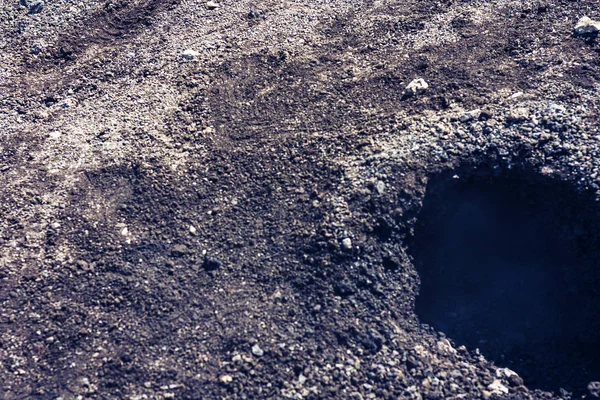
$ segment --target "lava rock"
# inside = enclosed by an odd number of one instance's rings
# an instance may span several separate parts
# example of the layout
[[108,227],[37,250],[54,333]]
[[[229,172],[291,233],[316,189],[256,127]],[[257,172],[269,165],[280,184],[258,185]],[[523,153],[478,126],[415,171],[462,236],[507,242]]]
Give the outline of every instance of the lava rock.
[[213,271],[217,270],[221,267],[222,263],[218,260],[215,258],[206,256],[203,263],[203,268],[207,271]]

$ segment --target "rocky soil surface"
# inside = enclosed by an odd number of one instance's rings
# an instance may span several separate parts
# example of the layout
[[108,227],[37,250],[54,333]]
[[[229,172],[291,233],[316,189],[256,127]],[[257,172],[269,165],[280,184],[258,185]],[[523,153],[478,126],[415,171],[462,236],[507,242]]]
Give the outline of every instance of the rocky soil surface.
[[600,49],[591,24],[578,36],[572,32],[582,16],[600,20],[600,1],[368,0],[226,0],[215,2],[180,0],[0,1],[0,397],[4,399],[490,399],[594,398],[600,394],[599,377],[578,370],[573,384],[542,385],[506,367],[420,323],[414,309],[420,281],[409,246],[428,180],[439,172],[523,169],[536,176],[568,182],[585,195],[600,199]]

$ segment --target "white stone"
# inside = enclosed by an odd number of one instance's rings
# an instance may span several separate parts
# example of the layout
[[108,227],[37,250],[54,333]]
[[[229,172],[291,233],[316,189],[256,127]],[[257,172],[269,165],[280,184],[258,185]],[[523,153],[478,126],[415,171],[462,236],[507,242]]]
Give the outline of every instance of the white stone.
[[502,384],[500,380],[495,380],[486,388],[493,394],[500,395],[507,394],[509,393],[509,389],[505,386]]
[[518,375],[517,373],[513,371],[508,368],[499,368],[496,370],[496,374],[497,378],[504,378],[506,379],[514,375]]
[[206,8],[210,10],[213,10],[219,7],[219,6],[216,2],[210,1],[209,0],[206,4]]
[[187,60],[194,60],[198,57],[200,53],[196,51],[189,49],[188,49],[182,52],[182,54],[183,58]]
[[351,250],[352,248],[352,240],[350,238],[346,238],[342,240],[342,247],[347,250]]
[[425,93],[429,87],[429,86],[425,80],[421,78],[418,78],[409,83],[404,92],[405,97],[409,97]]
[[61,137],[62,135],[63,134],[59,131],[52,131],[54,132],[50,132],[49,135],[52,139],[57,139]]
[[378,181],[376,185],[376,189],[379,194],[382,195],[384,193],[385,189],[385,183],[381,181]]
[[260,357],[262,357],[264,354],[264,352],[258,344],[255,344],[252,348],[252,352],[255,356]]
[[190,233],[192,234],[196,234],[197,230],[193,225],[190,225],[189,228]]
[[573,33],[577,36],[586,36],[598,34],[600,31],[600,21],[595,21],[584,15],[578,22],[575,28]]
[[233,381],[233,377],[230,375],[224,375],[219,378],[219,379],[221,383],[228,384],[232,382]]

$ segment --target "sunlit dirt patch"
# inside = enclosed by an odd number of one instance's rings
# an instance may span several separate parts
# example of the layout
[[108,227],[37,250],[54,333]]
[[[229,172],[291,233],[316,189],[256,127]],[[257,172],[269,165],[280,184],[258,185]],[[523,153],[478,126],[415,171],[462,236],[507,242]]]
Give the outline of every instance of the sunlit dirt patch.
[[420,293],[416,302],[416,311],[421,321],[444,333],[458,345],[465,345],[471,350],[479,349],[485,357],[520,374],[529,388],[557,391],[561,388],[580,393],[590,381],[600,379],[600,267],[599,224],[594,199],[565,182],[521,170],[516,171],[480,170],[476,172],[461,170],[444,173],[430,179],[415,229],[413,255],[421,280]]

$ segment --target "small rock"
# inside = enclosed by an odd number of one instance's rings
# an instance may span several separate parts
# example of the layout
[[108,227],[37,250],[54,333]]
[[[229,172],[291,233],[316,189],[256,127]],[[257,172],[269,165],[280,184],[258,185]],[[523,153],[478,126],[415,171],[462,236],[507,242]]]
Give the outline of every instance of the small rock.
[[197,229],[192,225],[190,225],[189,228],[190,233],[193,235],[197,233]]
[[171,255],[175,257],[181,257],[185,255],[189,252],[189,250],[187,246],[182,244],[177,244],[172,247],[171,251]]
[[493,394],[500,395],[507,394],[509,393],[509,389],[505,386],[502,384],[500,380],[495,380],[486,388]]
[[37,1],[30,3],[28,6],[29,11],[27,12],[30,14],[35,14],[40,13],[45,5],[46,4],[42,1]]
[[464,123],[464,122],[468,122],[478,118],[481,112],[481,110],[480,109],[476,109],[462,114],[459,116],[459,120]]
[[49,133],[50,138],[55,139],[57,139],[61,137],[62,135],[63,134],[59,131],[53,131]]
[[382,195],[384,193],[385,187],[385,183],[381,181],[378,181],[376,185],[376,189],[379,194]]
[[264,354],[264,352],[258,344],[255,344],[252,348],[251,350],[254,355],[258,357],[262,357]]
[[429,86],[425,80],[421,78],[418,78],[409,83],[409,84],[405,89],[403,97],[407,98],[422,94],[426,92]]
[[492,110],[488,108],[485,108],[481,110],[481,111],[478,118],[479,120],[484,121],[491,119],[493,116],[493,112]]
[[600,21],[595,21],[584,15],[578,22],[575,28],[574,27],[573,35],[577,37],[595,37],[599,35],[600,29]]
[[506,122],[514,124],[515,123],[519,123],[524,121],[528,119],[529,117],[529,110],[526,108],[522,107],[519,107],[512,109],[509,114],[506,118]]
[[209,0],[206,4],[206,8],[209,10],[213,10],[219,7],[219,6],[216,2],[210,1]]
[[523,385],[523,380],[517,373],[513,371],[508,368],[499,368],[496,372],[496,376],[501,379],[506,379],[512,387],[518,387]]
[[182,51],[182,57],[187,60],[196,60],[197,58],[200,54],[199,52],[189,49]]
[[203,263],[203,268],[207,271],[214,271],[220,268],[222,263],[218,260],[214,258],[206,256]]
[[306,382],[307,378],[304,375],[300,374],[298,378],[298,382],[301,386],[302,385]]
[[509,376],[508,379],[507,379],[511,387],[519,387],[523,385],[524,383],[523,379],[518,375],[516,374]]
[[219,379],[220,382],[224,384],[228,384],[232,382],[233,381],[233,377],[230,375],[222,375]]
[[600,398],[600,381],[592,381],[594,382],[590,382],[587,387],[588,391],[593,398]]
[[234,356],[233,355],[232,362],[236,363],[240,363],[244,360],[242,360],[242,356],[239,354],[238,354]]
[[352,241],[350,238],[346,238],[342,240],[342,247],[346,250],[351,250],[352,248]]

